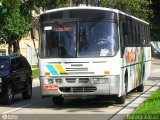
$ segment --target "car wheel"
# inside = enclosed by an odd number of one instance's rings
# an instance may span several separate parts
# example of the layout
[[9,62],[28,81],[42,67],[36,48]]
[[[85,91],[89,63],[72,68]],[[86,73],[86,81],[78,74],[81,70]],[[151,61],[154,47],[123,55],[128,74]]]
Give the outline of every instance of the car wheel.
[[12,85],[10,83],[7,87],[6,92],[4,98],[4,103],[8,105],[12,104],[14,99],[14,95]]
[[27,82],[27,83],[26,87],[24,91],[22,91],[22,95],[23,99],[31,99],[32,93],[32,82],[31,81]]
[[55,105],[58,105],[63,104],[64,100],[65,99],[60,96],[56,97],[52,97],[52,100]]

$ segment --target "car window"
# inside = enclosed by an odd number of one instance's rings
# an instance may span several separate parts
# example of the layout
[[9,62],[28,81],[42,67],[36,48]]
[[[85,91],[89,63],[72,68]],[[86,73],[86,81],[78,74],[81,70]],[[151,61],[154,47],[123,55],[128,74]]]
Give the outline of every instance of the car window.
[[10,70],[9,69],[9,60],[7,59],[1,59],[0,62],[0,71]]

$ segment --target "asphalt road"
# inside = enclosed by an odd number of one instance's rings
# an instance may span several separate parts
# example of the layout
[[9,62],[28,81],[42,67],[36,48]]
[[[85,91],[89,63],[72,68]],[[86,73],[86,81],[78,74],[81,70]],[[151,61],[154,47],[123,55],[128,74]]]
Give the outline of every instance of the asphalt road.
[[159,62],[155,61],[157,62],[152,63],[151,74],[145,86],[145,91],[147,91],[146,93],[134,92],[129,93],[127,97],[126,102],[124,105],[120,105],[114,104],[114,102],[113,101],[91,100],[65,100],[64,104],[62,105],[58,105],[58,106],[53,104],[51,98],[46,98],[42,99],[40,95],[40,89],[38,80],[33,81],[33,96],[31,100],[23,100],[21,95],[20,94],[15,96],[15,100],[13,104],[11,105],[4,105],[0,103],[0,120],[8,119],[11,120],[52,120],[102,120],[106,120],[110,119],[114,120],[119,119],[117,120],[123,119],[129,114],[133,111],[143,102],[140,101],[144,101],[153,91],[159,87],[159,84],[157,84],[160,80],[160,66]]

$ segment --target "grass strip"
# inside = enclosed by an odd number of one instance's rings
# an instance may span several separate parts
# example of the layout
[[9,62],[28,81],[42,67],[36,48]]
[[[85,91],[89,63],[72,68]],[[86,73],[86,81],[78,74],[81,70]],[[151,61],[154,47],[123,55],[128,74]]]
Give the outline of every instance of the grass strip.
[[38,78],[39,76],[39,69],[35,69],[37,70],[33,70],[32,73],[32,77],[34,78]]
[[160,87],[157,91],[153,92],[151,96],[138,108],[135,112],[127,117],[127,120],[160,120]]

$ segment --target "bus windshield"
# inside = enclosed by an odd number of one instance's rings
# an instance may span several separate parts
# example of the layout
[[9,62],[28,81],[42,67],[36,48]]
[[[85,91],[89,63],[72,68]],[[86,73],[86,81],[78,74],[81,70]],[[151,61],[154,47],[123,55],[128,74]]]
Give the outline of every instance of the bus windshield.
[[45,58],[67,58],[86,57],[94,57],[109,56],[113,56],[117,53],[119,45],[118,40],[118,28],[116,23],[110,22],[65,22],[61,23],[57,23],[47,24],[43,25],[42,29],[42,33],[40,45],[40,57]]
[[112,22],[81,22],[80,25],[79,29],[80,33],[79,38],[79,52],[78,56],[83,57],[92,57],[109,56],[113,56],[117,53],[118,49],[118,32],[117,24]]

